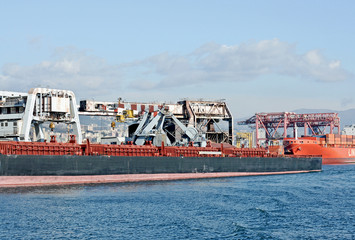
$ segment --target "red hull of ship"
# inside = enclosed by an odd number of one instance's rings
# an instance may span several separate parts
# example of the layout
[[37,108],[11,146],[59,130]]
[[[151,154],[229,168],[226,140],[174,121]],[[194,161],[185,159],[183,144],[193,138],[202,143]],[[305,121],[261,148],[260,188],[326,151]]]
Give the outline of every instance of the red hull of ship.
[[338,145],[326,144],[320,143],[319,139],[314,137],[304,137],[306,138],[292,139],[284,139],[285,153],[300,156],[322,156],[323,160],[323,165],[348,164],[355,164],[355,147],[347,145]]

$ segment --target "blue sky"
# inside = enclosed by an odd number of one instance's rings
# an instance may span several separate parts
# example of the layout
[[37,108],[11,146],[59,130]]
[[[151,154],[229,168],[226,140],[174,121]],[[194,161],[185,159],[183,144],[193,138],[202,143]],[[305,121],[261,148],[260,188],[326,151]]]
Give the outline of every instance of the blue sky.
[[32,87],[46,87],[73,90],[79,99],[116,100],[119,96],[128,101],[152,101],[175,102],[183,98],[212,100],[225,98],[236,117],[248,117],[256,112],[289,111],[301,108],[316,108],[340,110],[355,108],[354,94],[355,84],[355,47],[355,14],[355,1],[207,1],[79,1],[10,1],[0,0],[0,76],[1,90],[27,91]]

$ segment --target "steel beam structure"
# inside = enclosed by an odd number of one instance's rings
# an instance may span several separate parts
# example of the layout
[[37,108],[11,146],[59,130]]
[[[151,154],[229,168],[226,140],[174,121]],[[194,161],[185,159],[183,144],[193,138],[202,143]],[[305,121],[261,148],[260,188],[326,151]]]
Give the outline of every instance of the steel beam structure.
[[[337,113],[318,113],[298,114],[291,112],[276,112],[272,113],[257,113],[252,117],[244,121],[237,122],[240,125],[252,125],[256,130],[256,142],[259,147],[261,139],[267,141],[271,139],[276,140],[281,140],[287,137],[287,129],[292,128],[294,137],[297,138],[297,130],[299,127],[304,128],[304,136],[307,136],[309,131],[314,135],[322,135],[326,134],[326,130],[329,129],[330,133],[333,133],[335,128],[337,128],[337,133],[341,132],[340,131],[340,119]],[[259,134],[259,129],[264,129],[266,134],[266,138],[260,138],[258,132]],[[283,133],[281,134],[277,131],[283,128]]]

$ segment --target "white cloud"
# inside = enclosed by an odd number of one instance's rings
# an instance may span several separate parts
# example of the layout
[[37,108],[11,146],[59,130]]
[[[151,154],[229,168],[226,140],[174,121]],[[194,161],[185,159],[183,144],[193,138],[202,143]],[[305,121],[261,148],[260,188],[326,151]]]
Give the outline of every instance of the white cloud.
[[8,76],[0,75],[0,82],[5,82],[9,77]]
[[59,71],[64,72],[68,74],[76,74],[80,72],[80,61],[70,61],[66,59],[64,59],[58,62],[55,62],[52,67],[56,70],[54,71]]
[[57,48],[51,58],[31,66],[25,66],[15,63],[3,65],[0,75],[0,82],[2,86],[2,90],[27,91],[31,88],[40,86],[53,88],[68,89],[75,91],[77,95],[88,97],[100,97],[105,96],[109,98],[117,97],[123,92],[135,89],[139,91],[177,87],[183,87],[199,85],[205,85],[216,82],[226,82],[251,81],[266,75],[275,75],[321,82],[331,82],[342,81],[350,78],[351,74],[342,68],[340,60],[327,60],[319,50],[311,50],[302,54],[296,53],[296,45],[274,39],[257,42],[253,41],[231,46],[212,43],[206,44],[186,55],[175,55],[164,53],[144,59],[117,65],[108,64],[104,59],[90,55],[88,50],[79,50],[73,47]]
[[333,61],[329,63],[329,68],[331,69],[335,69],[340,68],[340,64],[341,66],[340,61]]
[[[274,39],[255,42],[249,42],[238,45],[229,46],[210,43],[203,46],[191,53],[186,55],[171,55],[167,53],[160,54],[136,63],[139,66],[145,65],[149,68],[151,73],[158,74],[161,79],[153,87],[162,86],[184,86],[204,82],[213,82],[217,81],[222,82],[249,81],[267,74],[281,75],[294,78],[312,80],[322,82],[331,82],[342,81],[350,78],[351,74],[342,68],[340,61],[329,61],[317,50],[312,50],[303,54],[296,54],[296,45]],[[149,78],[149,74],[144,76]]]
[[321,64],[323,60],[318,51],[314,50],[307,52],[304,57],[304,58],[306,61],[307,62],[311,65],[321,65]]
[[45,87],[63,89],[69,89],[74,91],[79,95],[87,97],[104,96],[109,92],[119,90],[122,82],[122,74],[120,68],[115,65],[108,65],[103,59],[93,56],[88,55],[86,51],[79,51],[74,48],[58,48],[50,60],[46,60],[31,66],[25,66],[13,63],[4,65],[2,69],[2,75],[0,75],[0,80],[3,90],[23,91],[27,91],[31,88],[36,87]]

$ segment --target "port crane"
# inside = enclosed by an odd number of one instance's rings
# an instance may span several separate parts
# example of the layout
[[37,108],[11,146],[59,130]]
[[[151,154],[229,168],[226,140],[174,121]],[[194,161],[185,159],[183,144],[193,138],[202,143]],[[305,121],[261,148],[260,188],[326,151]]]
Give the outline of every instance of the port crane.
[[[297,138],[297,128],[304,128],[304,136],[308,136],[309,132],[313,135],[325,135],[327,128],[331,134],[332,134],[336,128],[338,133],[340,132],[340,119],[337,113],[317,113],[299,114],[292,112],[275,112],[271,113],[257,113],[253,116],[247,120],[238,122],[239,125],[251,125],[256,131],[256,143],[258,147],[261,140],[281,140],[287,137],[287,130],[291,127],[293,134],[294,138]],[[259,129],[263,129],[266,134],[266,138],[259,137]],[[277,131],[281,129],[283,131],[282,135]]]

